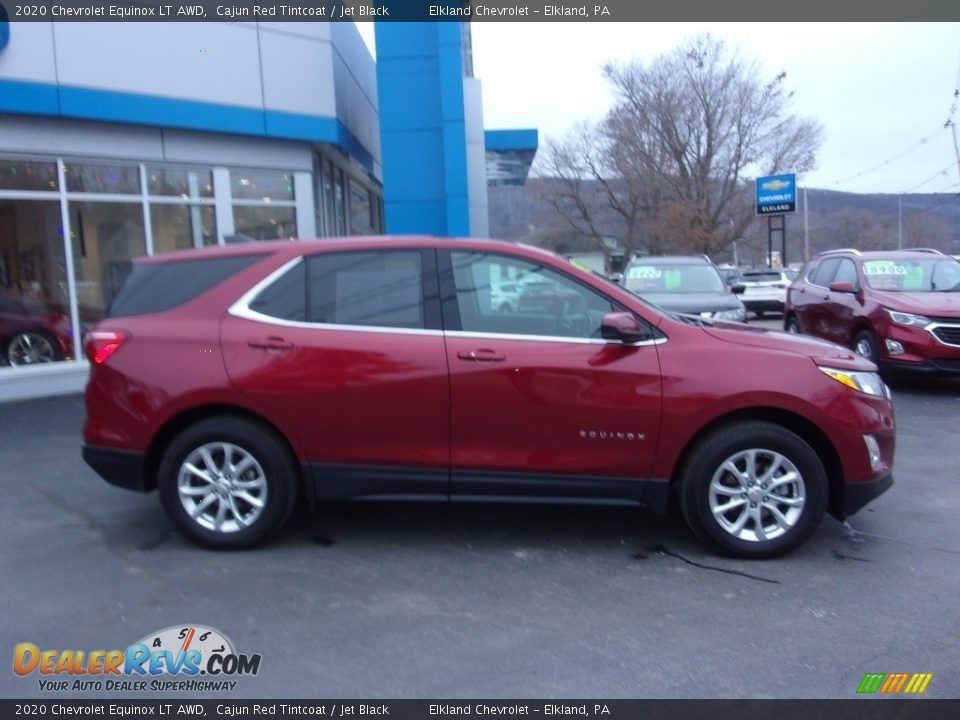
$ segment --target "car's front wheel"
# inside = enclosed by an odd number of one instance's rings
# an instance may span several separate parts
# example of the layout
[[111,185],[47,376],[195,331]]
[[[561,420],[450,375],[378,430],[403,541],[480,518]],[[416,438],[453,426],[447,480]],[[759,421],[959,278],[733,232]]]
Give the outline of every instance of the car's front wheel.
[[784,327],[785,332],[792,334],[801,334],[801,329],[798,321],[795,316],[791,315],[786,319]]
[[790,552],[811,536],[824,514],[828,497],[828,484],[825,469],[817,454],[806,441],[785,427],[765,421],[745,421],[723,426],[698,442],[689,455],[681,472],[679,492],[683,514],[694,533],[703,541],[730,555],[748,558],[771,558]]
[[876,342],[871,332],[865,329],[860,331],[854,336],[853,348],[856,353],[875,363],[878,363],[879,355]]
[[200,421],[182,431],[164,452],[158,471],[158,487],[163,507],[176,526],[188,537],[201,545],[222,549],[237,549],[254,546],[281,529],[291,514],[297,498],[298,482],[297,466],[284,441],[268,428],[244,418],[221,416]]

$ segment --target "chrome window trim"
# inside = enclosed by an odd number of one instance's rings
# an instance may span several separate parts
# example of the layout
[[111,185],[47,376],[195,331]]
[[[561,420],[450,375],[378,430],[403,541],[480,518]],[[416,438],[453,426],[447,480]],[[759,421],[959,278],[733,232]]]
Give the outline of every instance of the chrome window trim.
[[628,344],[613,340],[556,336],[501,333],[493,333],[470,331],[446,331],[445,334],[450,337],[459,338],[502,340],[516,340],[530,342],[542,342],[574,344],[612,345],[621,345],[627,347],[638,347],[663,344],[667,341],[666,337],[656,338],[651,340]]
[[305,260],[302,256],[298,256],[275,270],[253,286],[228,308],[227,313],[235,317],[274,326],[302,329],[308,329],[424,336],[501,340],[516,340],[528,342],[543,342],[572,344],[621,345],[627,347],[640,347],[665,344],[668,338],[661,337],[629,344],[613,340],[556,336],[462,331],[447,331],[431,329],[403,328],[388,326],[368,326],[286,320],[261,313],[250,308],[250,303],[264,290]]

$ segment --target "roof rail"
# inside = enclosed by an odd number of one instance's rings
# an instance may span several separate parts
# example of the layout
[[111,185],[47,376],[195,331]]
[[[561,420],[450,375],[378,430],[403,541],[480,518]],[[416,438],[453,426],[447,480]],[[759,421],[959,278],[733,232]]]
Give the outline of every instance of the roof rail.
[[944,255],[943,251],[933,248],[906,248],[904,249],[913,252],[919,252],[935,254],[940,255]]
[[851,253],[858,256],[862,255],[861,251],[857,249],[853,248],[839,248],[837,249],[833,249],[820,252],[819,255],[822,256],[831,254],[836,253]]

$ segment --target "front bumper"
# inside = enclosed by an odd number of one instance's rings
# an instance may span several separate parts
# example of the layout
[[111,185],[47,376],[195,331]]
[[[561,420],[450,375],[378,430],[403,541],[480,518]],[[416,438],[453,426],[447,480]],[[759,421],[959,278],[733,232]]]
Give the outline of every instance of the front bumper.
[[960,377],[960,359],[945,358],[931,359],[921,362],[900,361],[888,359],[880,359],[879,366],[883,373],[892,375],[896,374],[934,377]]
[[82,445],[82,456],[85,462],[105,480],[110,484],[127,489],[145,493],[153,489],[145,471],[145,457],[143,453],[96,446]]
[[872,481],[855,483],[845,483],[839,497],[834,499],[839,501],[831,504],[830,514],[840,520],[855,514],[870,502],[878,497],[892,487],[894,480],[892,471],[888,471]]

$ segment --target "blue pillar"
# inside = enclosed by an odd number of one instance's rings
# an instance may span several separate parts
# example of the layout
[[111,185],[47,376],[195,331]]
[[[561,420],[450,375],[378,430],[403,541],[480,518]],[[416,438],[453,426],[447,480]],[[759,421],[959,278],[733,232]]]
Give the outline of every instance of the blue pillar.
[[470,234],[461,24],[456,22],[418,23],[384,22],[376,24],[377,73],[386,230],[387,234],[423,234],[466,237]]

